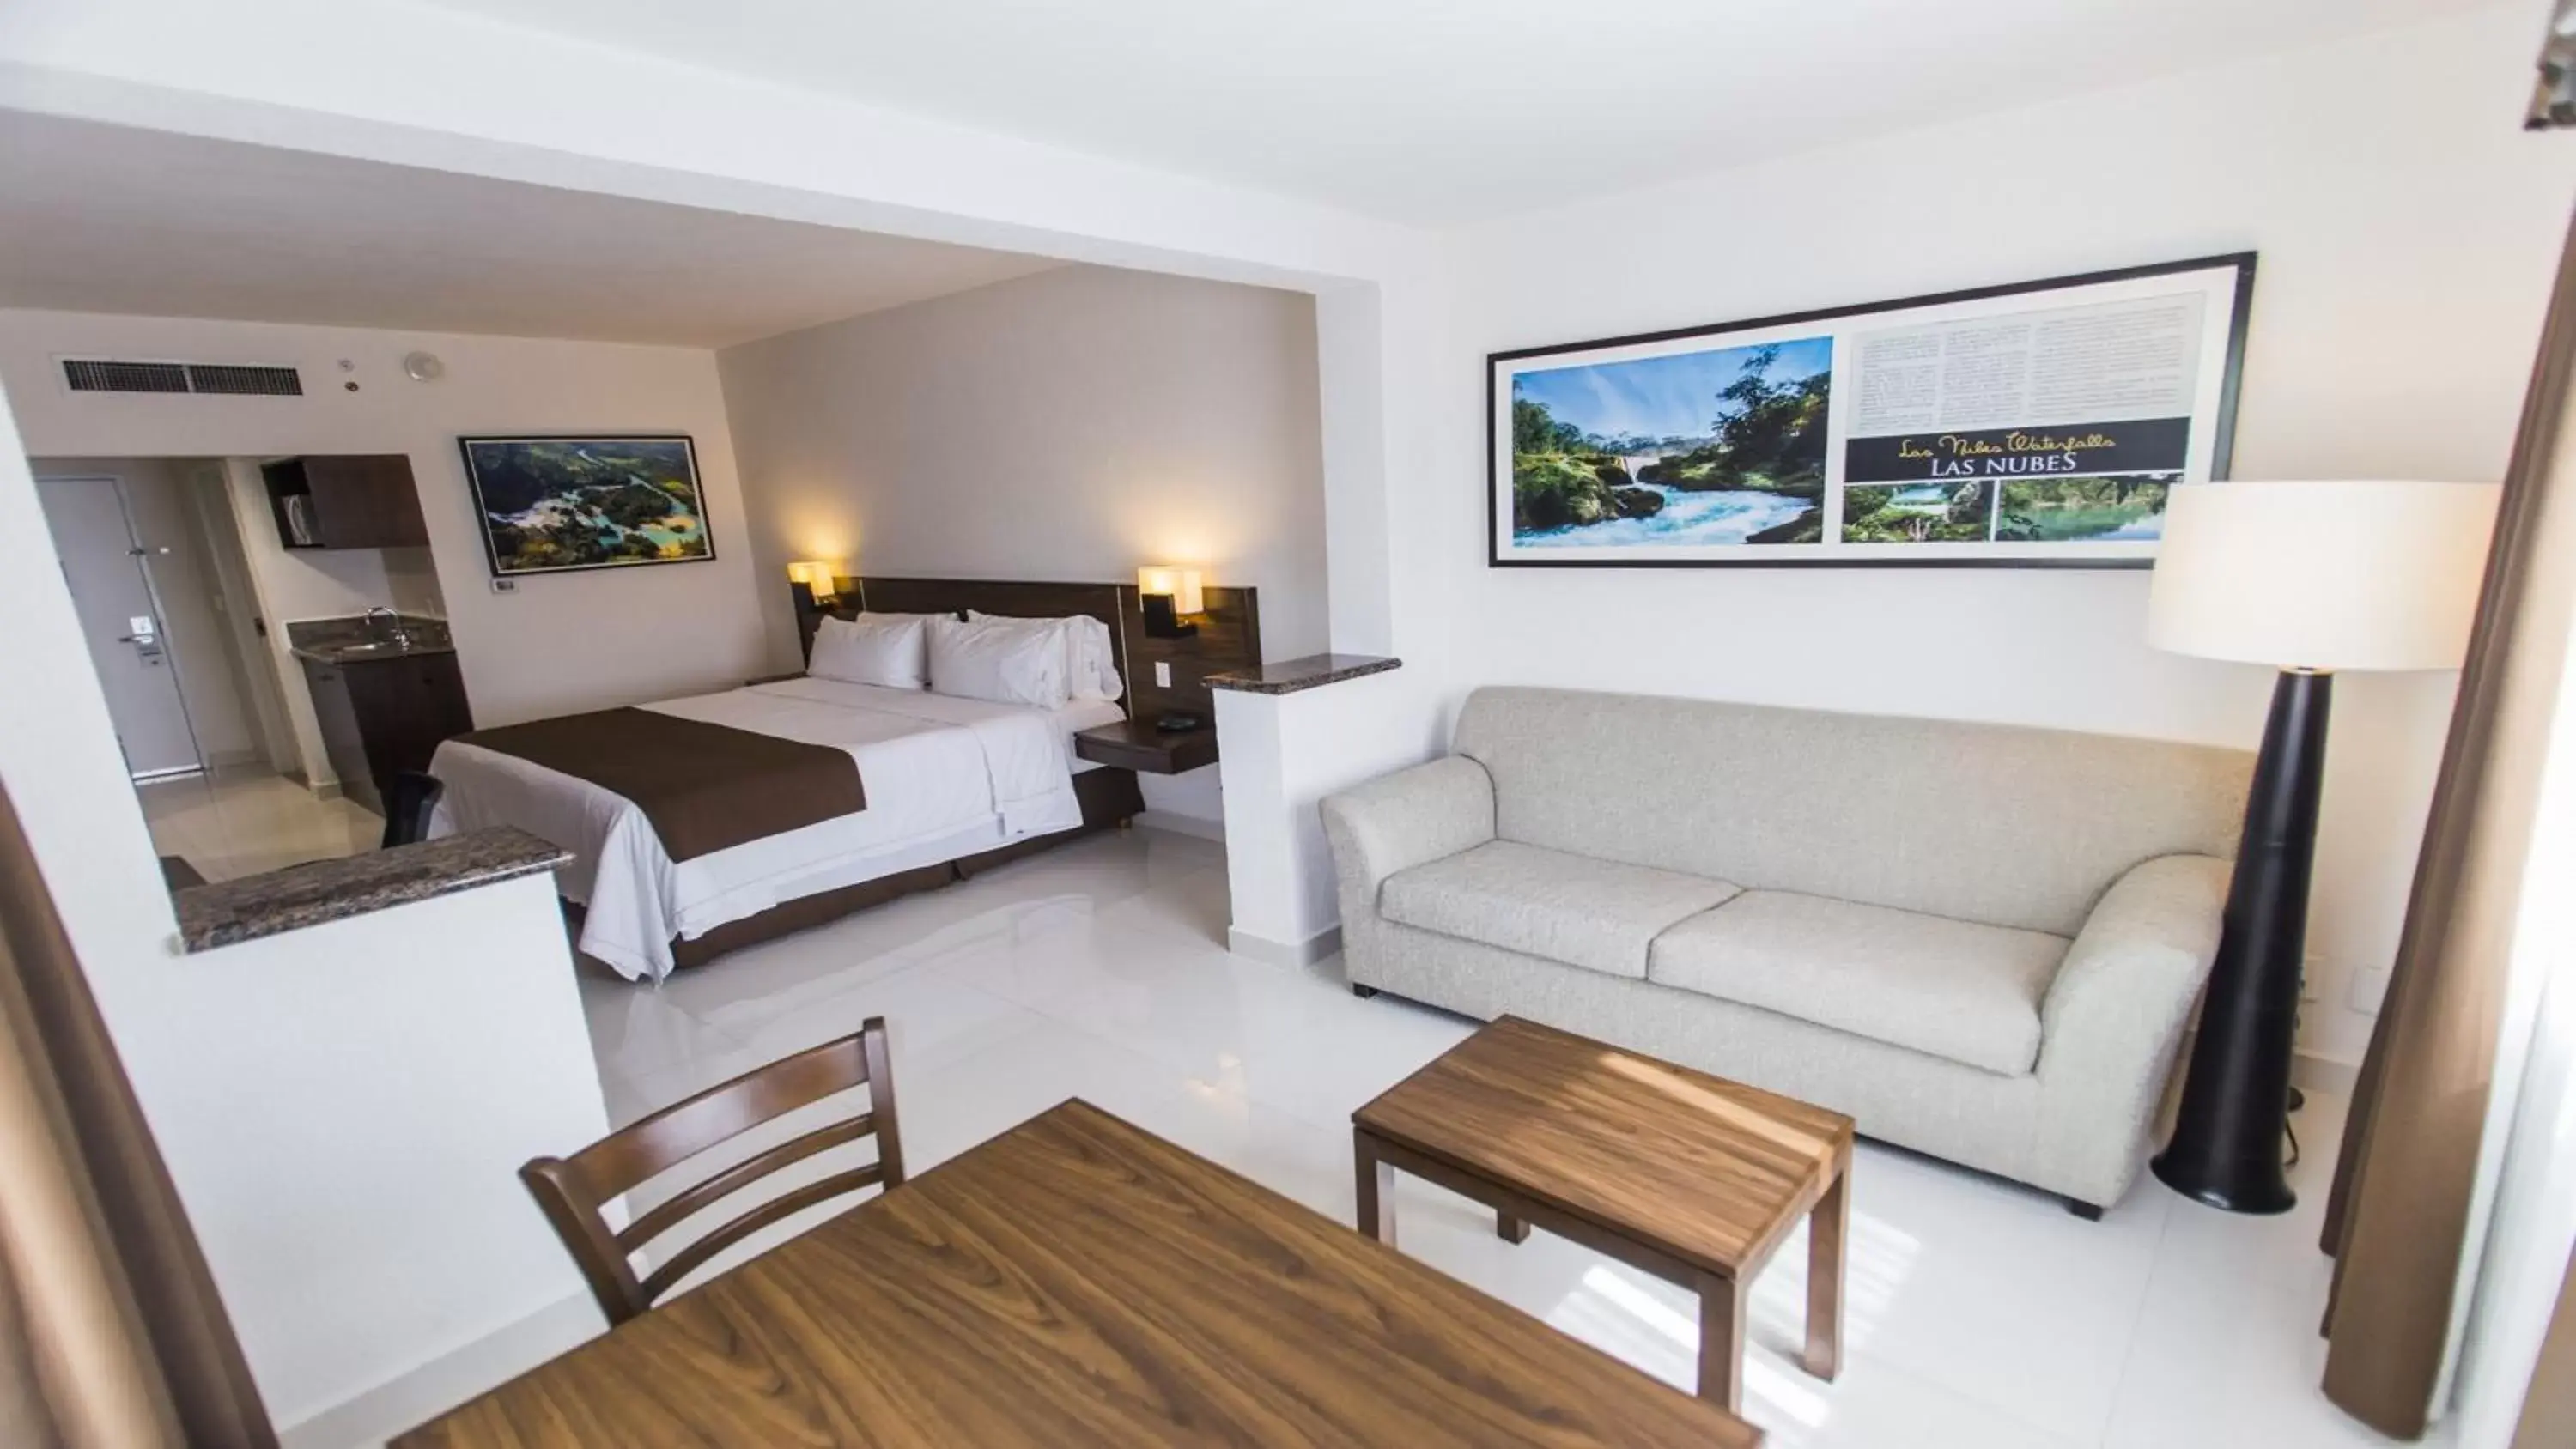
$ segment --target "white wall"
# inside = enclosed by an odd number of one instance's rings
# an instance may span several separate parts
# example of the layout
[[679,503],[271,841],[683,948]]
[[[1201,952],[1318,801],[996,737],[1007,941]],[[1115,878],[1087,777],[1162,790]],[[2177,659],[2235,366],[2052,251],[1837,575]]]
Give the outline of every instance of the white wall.
[[[435,588],[415,550],[284,552],[261,514],[247,525],[245,541],[263,578],[287,581],[271,604],[283,619],[358,612],[373,604],[425,609],[443,592],[476,722],[488,725],[733,685],[761,670],[763,651],[753,600],[753,562],[714,355],[692,349],[0,310],[0,369],[30,451],[42,454],[264,457],[306,452],[401,452],[410,455],[430,535]],[[456,440],[462,434],[596,431],[682,432],[693,435],[717,554],[713,561],[522,578],[515,594],[495,595]],[[75,394],[63,386],[54,358],[68,353],[290,364],[301,368],[308,393],[299,399]],[[444,378],[424,385],[404,377],[399,360],[415,348],[435,352],[448,364]]]
[[[196,956],[178,951],[172,908],[47,536],[41,528],[0,529],[0,608],[11,675],[51,686],[0,690],[0,773],[212,1269],[273,1419],[286,1428],[455,1349],[540,1315],[581,1291],[578,1277],[512,1175],[527,1155],[600,1136],[606,1119],[551,882],[539,876]],[[17,435],[0,405],[0,514],[31,519],[39,508]]]
[[[728,349],[718,354],[756,548],[771,662],[792,669],[800,656],[782,568],[792,558],[839,557],[861,573],[1120,582],[1146,562],[1198,563],[1212,582],[1259,589],[1263,653],[1273,659],[1323,651],[1329,639],[1314,301],[1302,293],[1088,266],[1065,268]],[[1145,778],[1153,809],[1218,819],[1211,769],[1177,782]]]
[[[1481,353],[2247,249],[2261,253],[2235,453],[2235,477],[2501,477],[2576,176],[2576,145],[2518,131],[2537,23],[2529,6],[2511,8],[1812,155],[1477,229],[1459,237],[1460,327],[1447,414],[1461,437],[1478,437]],[[2142,642],[2145,573],[2025,571],[1514,571],[1481,569],[1481,456],[1471,453],[1438,480],[1453,504],[1436,558],[1456,561],[1452,685],[1510,681],[1997,720],[2245,745],[2259,737],[2269,673],[2158,654]],[[2346,976],[2390,961],[2443,736],[2452,676],[2346,676],[2338,691],[2310,941],[2324,958],[2305,1032],[2310,1050],[2356,1061],[2370,1020],[2347,1007]]]
[[[583,1279],[515,1175],[525,1160],[592,1142],[610,1130],[551,877],[541,874],[191,956],[162,971],[149,1011],[126,1011],[116,1032],[271,1417],[282,1431],[339,1408],[433,1361],[585,1296]],[[409,1426],[398,1422],[365,1426],[378,1436]]]
[[[1954,714],[2251,742],[2264,684],[2258,674],[2154,657],[2133,646],[2142,585],[2134,576],[1488,575],[1478,568],[1482,351],[2251,246],[2265,253],[2237,458],[2239,476],[2345,472],[2495,476],[2537,320],[2545,249],[2569,195],[2570,149],[2516,126],[2545,7],[2531,0],[2069,101],[1841,148],[1441,238],[1316,207],[895,115],[834,99],[389,0],[259,0],[216,17],[170,0],[35,0],[25,23],[0,34],[0,104],[665,199],[1081,259],[1317,288],[1336,643],[1412,654],[1422,681],[1533,678]],[[2328,957],[2310,1044],[2349,1057],[2367,1023],[2338,1006],[2339,975],[2387,955],[2444,706],[2439,682],[2356,680],[2343,693],[2314,938]],[[1622,620],[1711,616],[1759,622],[1648,665]],[[1881,619],[1951,618],[1999,643],[1955,658],[1879,646]],[[436,78],[465,65],[494,77],[470,95]]]

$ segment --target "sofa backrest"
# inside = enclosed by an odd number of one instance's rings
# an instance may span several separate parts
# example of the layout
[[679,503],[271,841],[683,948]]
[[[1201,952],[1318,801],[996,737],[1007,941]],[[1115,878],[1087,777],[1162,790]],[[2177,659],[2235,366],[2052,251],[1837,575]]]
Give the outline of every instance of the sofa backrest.
[[1455,751],[1482,762],[1494,781],[1499,837],[1600,858],[1718,877],[1743,886],[1800,892],[2072,936],[2102,893],[2133,864],[2164,854],[2234,855],[2253,762],[2247,751],[2067,731],[1565,690],[1491,686],[1471,695],[1456,726]]

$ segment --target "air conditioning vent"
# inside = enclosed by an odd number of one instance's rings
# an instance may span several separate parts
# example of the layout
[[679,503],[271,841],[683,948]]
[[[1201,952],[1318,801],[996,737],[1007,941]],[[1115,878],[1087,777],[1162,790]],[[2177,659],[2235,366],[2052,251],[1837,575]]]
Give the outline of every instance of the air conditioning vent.
[[188,364],[186,369],[191,390],[201,394],[300,396],[303,392],[298,371],[290,367]]
[[74,392],[162,393],[222,395],[297,396],[303,395],[299,371],[290,367],[68,358],[61,360],[67,385]]
[[68,385],[74,391],[185,393],[190,391],[186,367],[182,364],[164,363],[66,359],[63,364]]

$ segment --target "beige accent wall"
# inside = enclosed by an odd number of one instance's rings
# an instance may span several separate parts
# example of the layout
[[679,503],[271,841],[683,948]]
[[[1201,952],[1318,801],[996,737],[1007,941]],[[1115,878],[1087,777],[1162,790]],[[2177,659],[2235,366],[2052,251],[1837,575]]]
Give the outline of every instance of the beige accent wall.
[[[1276,659],[1323,650],[1328,639],[1314,301],[1306,294],[1097,267],[1070,267],[728,349],[717,355],[743,473],[771,663],[793,668],[799,655],[783,569],[792,558],[839,557],[872,574],[1085,581],[1128,579],[1145,562],[1200,564],[1211,582],[1258,588],[1265,654]],[[1213,780],[1148,784],[1153,809],[1219,819]]]

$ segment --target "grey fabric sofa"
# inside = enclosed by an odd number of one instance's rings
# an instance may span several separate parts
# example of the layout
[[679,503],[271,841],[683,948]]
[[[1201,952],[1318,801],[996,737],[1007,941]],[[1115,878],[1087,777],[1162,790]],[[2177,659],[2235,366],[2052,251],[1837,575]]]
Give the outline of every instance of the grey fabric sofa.
[[1350,982],[1475,1016],[1521,1015],[1852,1114],[1864,1134],[2037,1186],[2089,1210],[2115,1203],[2130,1185],[2215,947],[2252,761],[2243,751],[2058,731],[1528,688],[1483,688],[1465,703],[1451,755],[1325,799]]

